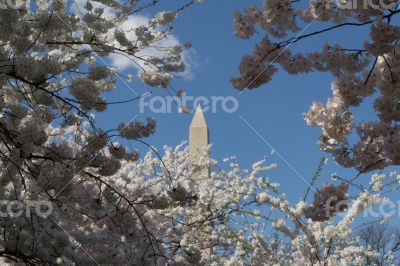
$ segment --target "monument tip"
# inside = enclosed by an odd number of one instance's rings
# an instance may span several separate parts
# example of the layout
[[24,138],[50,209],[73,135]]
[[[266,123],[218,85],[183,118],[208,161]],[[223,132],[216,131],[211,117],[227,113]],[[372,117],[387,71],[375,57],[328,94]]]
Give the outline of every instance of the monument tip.
[[193,127],[207,127],[207,126],[203,111],[200,105],[197,106],[197,107],[194,115],[190,126]]

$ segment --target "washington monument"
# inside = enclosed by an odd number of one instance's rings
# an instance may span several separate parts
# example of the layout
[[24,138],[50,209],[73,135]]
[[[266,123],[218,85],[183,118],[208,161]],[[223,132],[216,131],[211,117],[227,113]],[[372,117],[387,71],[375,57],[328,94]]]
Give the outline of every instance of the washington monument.
[[[209,144],[209,132],[204,116],[202,109],[199,104],[196,110],[194,116],[190,125],[189,134],[189,162],[194,166],[198,164],[199,160],[204,154],[205,150]],[[200,171],[200,175],[205,177],[209,176],[209,168],[202,168],[198,170]]]

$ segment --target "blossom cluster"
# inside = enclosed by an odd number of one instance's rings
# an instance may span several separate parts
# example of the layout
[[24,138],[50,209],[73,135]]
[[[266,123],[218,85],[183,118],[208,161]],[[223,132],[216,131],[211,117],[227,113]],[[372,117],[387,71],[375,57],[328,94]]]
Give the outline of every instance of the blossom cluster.
[[[24,217],[1,217],[0,264],[10,263],[28,265],[91,265],[93,261],[81,248],[84,244],[97,260],[109,265],[123,264],[133,265],[140,261],[144,264],[161,261],[161,255],[147,229],[147,221],[143,217],[143,203],[135,203],[133,198],[146,192],[145,181],[131,171],[139,157],[138,151],[118,143],[118,139],[141,141],[154,133],[156,124],[152,117],[145,122],[133,121],[128,124],[121,123],[117,129],[103,130],[96,124],[95,114],[107,110],[108,104],[105,94],[115,89],[121,78],[118,70],[108,66],[108,56],[117,54],[128,58],[133,65],[148,65],[140,75],[145,84],[156,87],[167,87],[174,75],[185,70],[182,55],[184,47],[177,45],[160,44],[172,33],[171,23],[179,12],[161,13],[144,25],[127,25],[142,9],[142,1],[118,1],[114,0],[88,1],[34,1],[20,0],[18,8],[0,9],[0,200],[22,203],[36,201],[44,201],[54,206],[52,216],[46,219],[34,215],[28,219]],[[117,200],[121,195],[117,189],[124,190],[123,184],[130,183],[132,189],[123,201]],[[139,56],[149,47],[160,49],[159,53],[149,57]],[[151,253],[147,248],[149,243],[155,248]],[[132,174],[138,184],[131,183]],[[125,215],[125,208],[129,209],[131,215]],[[8,258],[6,263],[2,258]]]
[[[400,63],[399,49],[400,25],[391,22],[400,14],[399,9],[379,9],[360,3],[361,1],[353,1],[354,7],[350,9],[332,8],[332,1],[309,1],[308,5],[297,5],[297,1],[264,0],[262,8],[251,5],[242,12],[237,11],[234,15],[235,33],[237,37],[246,39],[256,34],[259,29],[267,33],[256,46],[252,54],[243,56],[239,68],[240,75],[232,79],[232,83],[236,89],[241,90],[257,88],[269,82],[280,67],[290,74],[299,74],[319,71],[330,73],[334,78],[331,86],[332,96],[326,103],[314,102],[304,117],[308,124],[322,129],[322,134],[318,142],[321,149],[332,154],[338,163],[346,167],[354,167],[362,171],[371,171],[375,169],[382,169],[388,165],[400,165],[400,141],[398,123],[400,116],[399,97]],[[332,31],[349,25],[349,32],[363,26],[369,34],[358,49],[344,47],[340,40],[323,44],[321,51],[302,53],[296,52],[291,48],[292,44],[327,34]],[[356,123],[356,109],[368,96],[374,96],[375,100],[372,107],[378,116],[378,120]],[[320,29],[306,33],[301,32],[299,25],[307,26],[310,22],[318,25]],[[360,137],[357,142],[349,142],[350,136],[354,133]],[[296,36],[289,38],[290,33]]]
[[[153,148],[140,159],[116,141],[109,145],[107,136],[101,132],[96,133],[90,132],[90,124],[67,126],[63,128],[49,126],[44,132],[34,131],[32,117],[27,116],[20,126],[28,127],[33,130],[17,129],[35,142],[10,155],[10,160],[2,163],[0,195],[4,200],[36,200],[49,201],[54,209],[47,219],[33,215],[30,221],[24,217],[0,218],[0,223],[5,233],[0,243],[8,253],[7,259],[14,254],[24,254],[19,259],[25,262],[44,264],[79,264],[89,265],[97,261],[100,265],[133,264],[140,262],[147,265],[184,264],[228,265],[275,265],[284,264],[309,265],[310,260],[317,265],[331,265],[363,263],[366,257],[377,256],[377,251],[361,247],[352,233],[351,226],[361,212],[373,204],[379,204],[383,199],[380,194],[384,188],[400,182],[399,175],[395,172],[385,175],[373,175],[371,179],[375,193],[362,191],[350,200],[347,194],[348,184],[324,184],[315,194],[313,204],[302,201],[291,205],[284,194],[279,191],[280,185],[267,176],[277,165],[267,164],[265,159],[254,163],[250,169],[242,168],[233,156],[220,163],[209,158],[207,149],[197,162],[190,161],[189,151],[185,143],[173,148],[165,146],[161,152]],[[142,122],[126,126],[127,132],[120,137],[141,138],[151,130],[153,121],[149,120],[147,125]],[[321,216],[321,210],[329,209],[342,199],[346,202],[345,208],[333,208],[329,216]],[[289,238],[283,243],[270,240],[277,233],[282,239]],[[209,170],[209,176],[203,176],[198,173],[204,168]],[[276,233],[271,235],[263,230],[266,225]],[[337,212],[344,212],[344,217],[335,220]],[[332,245],[336,247],[326,255],[326,251]],[[134,135],[134,131],[143,131],[142,135]],[[0,261],[7,265],[11,260]],[[288,257],[287,249],[292,250]],[[7,153],[4,146],[2,152]]]

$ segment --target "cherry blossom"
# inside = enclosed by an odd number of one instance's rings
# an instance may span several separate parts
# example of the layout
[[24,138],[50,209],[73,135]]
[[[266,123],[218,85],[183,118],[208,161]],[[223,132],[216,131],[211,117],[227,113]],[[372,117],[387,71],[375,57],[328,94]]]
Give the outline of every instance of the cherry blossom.
[[[397,1],[387,1],[387,5],[366,5],[366,1],[309,1],[290,1],[264,0],[262,7],[250,4],[243,12],[237,11],[234,15],[235,35],[240,38],[248,39],[262,33],[262,38],[251,55],[244,55],[239,66],[239,76],[231,80],[234,87],[239,90],[255,89],[269,82],[280,67],[290,74],[299,74],[318,71],[330,73],[333,77],[331,88],[332,96],[326,103],[314,102],[305,117],[309,125],[322,128],[322,134],[318,142],[321,149],[332,154],[336,161],[344,167],[353,167],[363,171],[371,171],[375,169],[382,169],[387,166],[400,164],[400,154],[398,122],[400,118],[399,99],[400,62],[399,51],[400,26],[394,22],[400,12]],[[297,52],[292,46],[306,39],[318,39],[340,28],[346,29],[348,34],[361,29],[370,34],[365,37],[361,48],[345,47],[339,41],[323,44],[320,51],[304,53]],[[377,97],[372,107],[378,115],[379,120],[354,123],[356,108],[369,96]],[[348,142],[353,132],[359,135],[358,142]],[[302,32],[311,24],[318,29],[312,31]]]

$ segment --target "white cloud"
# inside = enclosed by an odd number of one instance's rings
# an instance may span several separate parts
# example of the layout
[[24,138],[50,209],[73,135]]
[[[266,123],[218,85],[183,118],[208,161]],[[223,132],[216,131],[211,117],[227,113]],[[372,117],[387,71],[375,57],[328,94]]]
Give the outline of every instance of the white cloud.
[[[137,56],[142,57],[163,57],[163,52],[156,48],[165,47],[172,47],[178,45],[182,45],[176,36],[172,35],[168,35],[166,38],[154,44],[155,47],[150,47],[143,49],[137,53]],[[130,59],[125,56],[117,54],[110,55],[110,57],[114,66],[121,70],[125,70],[131,67],[133,67],[139,70],[144,69],[149,71],[150,67],[145,65],[143,61],[139,60],[135,60],[136,64]],[[192,64],[194,60],[194,53],[193,49],[189,50],[184,50],[182,56],[182,60],[185,64],[186,68],[185,72],[176,75],[188,79],[193,79]],[[143,16],[135,15],[137,16],[131,16],[122,26],[122,30],[127,30],[141,26],[149,24],[150,18]],[[125,35],[129,38],[128,39],[132,40],[137,39],[133,31],[129,33]]]
[[[110,57],[112,66],[116,68],[119,71],[128,71],[132,68],[132,71],[141,71],[142,69],[149,70],[149,66],[145,65],[143,61],[119,54],[111,54]],[[175,35],[168,35],[166,38],[156,43],[150,47],[143,49],[137,53],[137,56],[142,57],[162,57],[163,53],[158,47],[171,47],[177,45],[183,45]],[[182,60],[186,66],[186,70],[182,73],[174,74],[178,77],[186,79],[193,79],[193,74],[192,70],[195,65],[196,67],[195,52],[193,48],[188,50],[184,49],[182,56]],[[131,15],[120,27],[125,31],[136,28],[143,25],[148,25],[151,18],[141,15]],[[86,10],[83,8],[87,1],[88,0],[75,0],[72,9],[76,14],[80,15],[84,14]],[[103,5],[97,2],[91,2],[94,8],[100,7],[104,7],[104,16],[107,17],[113,16],[114,11],[110,8]],[[134,30],[132,30],[125,34],[129,40],[135,40],[136,38]],[[117,41],[114,45],[118,46]]]

